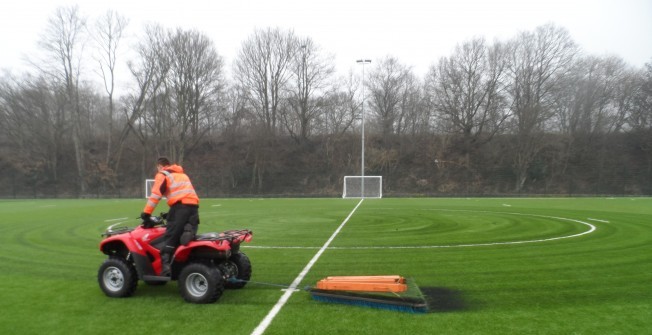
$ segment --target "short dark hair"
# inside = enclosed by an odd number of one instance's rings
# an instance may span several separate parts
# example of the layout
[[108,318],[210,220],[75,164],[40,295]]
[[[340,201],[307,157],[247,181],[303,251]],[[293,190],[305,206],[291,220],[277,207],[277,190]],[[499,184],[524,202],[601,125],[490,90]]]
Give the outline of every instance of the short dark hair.
[[167,166],[172,165],[167,157],[159,157],[157,160],[157,164],[163,166]]

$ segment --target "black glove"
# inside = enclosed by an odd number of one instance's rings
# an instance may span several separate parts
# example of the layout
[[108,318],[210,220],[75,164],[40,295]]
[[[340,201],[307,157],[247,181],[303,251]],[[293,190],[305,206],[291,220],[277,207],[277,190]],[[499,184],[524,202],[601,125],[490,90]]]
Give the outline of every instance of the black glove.
[[148,228],[152,227],[151,214],[148,214],[143,212],[140,216],[144,227]]

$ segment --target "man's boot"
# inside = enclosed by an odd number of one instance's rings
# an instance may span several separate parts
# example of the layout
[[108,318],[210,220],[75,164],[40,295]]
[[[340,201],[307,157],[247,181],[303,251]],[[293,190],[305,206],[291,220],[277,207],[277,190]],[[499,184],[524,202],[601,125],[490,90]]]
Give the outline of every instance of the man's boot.
[[170,267],[171,261],[171,255],[168,253],[161,253],[161,263],[162,267],[161,276],[166,277],[170,277],[171,275],[171,265]]

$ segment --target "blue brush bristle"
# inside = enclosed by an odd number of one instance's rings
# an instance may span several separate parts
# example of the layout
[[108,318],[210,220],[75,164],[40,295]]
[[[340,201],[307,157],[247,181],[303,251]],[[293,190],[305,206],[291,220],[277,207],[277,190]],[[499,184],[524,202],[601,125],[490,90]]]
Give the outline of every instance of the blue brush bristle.
[[388,302],[386,303],[374,301],[369,301],[352,298],[340,298],[332,296],[325,296],[312,294],[312,298],[318,301],[330,303],[334,303],[374,308],[395,311],[411,313],[427,313],[428,309],[426,305],[417,305],[413,306],[407,305],[401,305],[393,304]]

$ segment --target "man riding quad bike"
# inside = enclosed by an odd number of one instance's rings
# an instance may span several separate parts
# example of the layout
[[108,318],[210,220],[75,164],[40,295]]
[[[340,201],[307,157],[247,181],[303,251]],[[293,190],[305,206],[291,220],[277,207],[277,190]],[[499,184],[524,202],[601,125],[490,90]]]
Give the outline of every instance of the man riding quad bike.
[[98,278],[100,288],[108,297],[128,297],[134,294],[139,279],[150,285],[163,285],[170,280],[177,280],[180,293],[185,300],[192,303],[213,303],[219,299],[225,288],[243,288],[251,277],[252,269],[249,258],[240,251],[240,243],[251,241],[253,232],[249,230],[230,230],[219,233],[208,233],[190,236],[175,251],[171,266],[170,276],[162,276],[161,250],[165,247],[165,213],[160,217],[152,217],[147,220],[143,220],[142,224],[134,228],[124,227],[115,228],[116,224],[108,227],[100,244],[100,250],[109,257],[99,267]]

